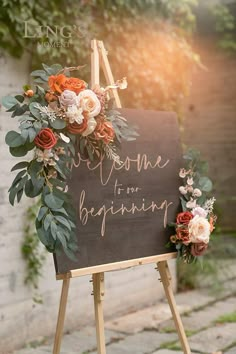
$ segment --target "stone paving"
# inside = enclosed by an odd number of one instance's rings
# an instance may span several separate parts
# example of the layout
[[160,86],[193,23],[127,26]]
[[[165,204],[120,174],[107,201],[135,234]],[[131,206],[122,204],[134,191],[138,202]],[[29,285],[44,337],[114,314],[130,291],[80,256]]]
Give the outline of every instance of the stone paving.
[[[207,354],[236,354],[236,279],[230,282],[231,286],[217,296],[211,296],[202,291],[192,291],[175,295],[176,299],[186,331],[192,354],[196,353]],[[167,303],[164,301],[156,305],[112,320],[105,323],[106,331],[106,346],[107,354],[183,354],[174,326]],[[61,354],[96,354],[96,336],[94,327],[87,327],[64,336],[62,343]],[[49,339],[46,344],[35,348],[28,347],[14,352],[14,354],[45,354],[52,353],[52,340]],[[224,320],[218,321],[224,315]]]

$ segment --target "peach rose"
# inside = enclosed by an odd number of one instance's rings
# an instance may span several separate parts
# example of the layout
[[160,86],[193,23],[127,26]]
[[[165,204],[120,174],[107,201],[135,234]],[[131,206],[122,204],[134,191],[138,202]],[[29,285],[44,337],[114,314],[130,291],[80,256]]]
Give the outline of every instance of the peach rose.
[[88,120],[87,116],[84,116],[84,118],[81,124],[79,124],[76,122],[72,123],[67,125],[67,128],[68,132],[72,133],[73,134],[82,134],[87,128],[88,124]]
[[189,225],[189,229],[190,241],[193,243],[203,243],[207,244],[209,243],[210,231],[210,224],[207,219],[198,215],[197,215],[190,221]]
[[84,136],[86,136],[91,134],[95,129],[97,124],[96,120],[92,117],[88,119],[87,126],[86,130],[81,134]]
[[101,109],[101,104],[97,96],[92,90],[87,89],[80,92],[80,94],[78,96],[78,105],[83,108],[82,109],[88,113],[89,118],[95,117],[96,116],[100,113]]

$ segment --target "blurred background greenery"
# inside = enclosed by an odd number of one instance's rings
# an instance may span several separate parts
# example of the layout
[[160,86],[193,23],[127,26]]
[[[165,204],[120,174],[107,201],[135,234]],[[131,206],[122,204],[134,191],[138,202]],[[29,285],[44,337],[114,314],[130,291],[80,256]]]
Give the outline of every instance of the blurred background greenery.
[[[90,48],[90,42],[92,38],[103,39],[109,52],[110,60],[115,77],[128,76],[130,89],[128,97],[124,93],[122,98],[125,106],[154,109],[173,110],[182,118],[183,99],[189,92],[191,84],[191,74],[194,67],[201,66],[199,55],[191,48],[192,34],[203,27],[197,25],[197,15],[202,1],[196,0],[96,0],[82,0],[78,1],[68,0],[40,1],[34,0],[1,0],[0,27],[0,46],[14,57],[20,57],[26,52],[32,54],[32,68],[38,67],[42,62],[50,64],[57,62],[82,65],[89,62]],[[235,26],[235,17],[229,6],[209,1],[207,7],[203,0],[204,12],[211,13],[212,27],[213,31],[220,33],[219,44],[226,49],[236,50],[236,42],[232,36]],[[48,37],[45,28],[55,30],[63,27],[64,43],[56,38],[51,32]],[[89,80],[89,65],[83,70],[83,75]],[[42,30],[41,35],[36,35],[40,25]]]

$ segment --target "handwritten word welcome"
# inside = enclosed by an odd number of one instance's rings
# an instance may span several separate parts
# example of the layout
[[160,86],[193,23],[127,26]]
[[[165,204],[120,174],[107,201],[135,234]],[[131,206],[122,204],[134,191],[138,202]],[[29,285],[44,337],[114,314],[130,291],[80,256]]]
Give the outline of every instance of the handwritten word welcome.
[[169,164],[170,160],[167,159],[166,161],[162,162],[162,157],[158,155],[154,162],[151,162],[148,158],[146,154],[137,154],[137,158],[131,158],[127,156],[124,162],[122,162],[119,166],[114,160],[106,173],[104,170],[104,161],[105,157],[103,156],[99,162],[94,165],[87,159],[83,159],[78,152],[78,161],[74,161],[73,165],[78,168],[82,161],[87,164],[87,168],[92,171],[98,169],[99,169],[101,185],[106,186],[110,180],[114,172],[122,170],[129,171],[131,168],[134,169],[138,172],[145,171],[145,170],[158,168],[163,169]]

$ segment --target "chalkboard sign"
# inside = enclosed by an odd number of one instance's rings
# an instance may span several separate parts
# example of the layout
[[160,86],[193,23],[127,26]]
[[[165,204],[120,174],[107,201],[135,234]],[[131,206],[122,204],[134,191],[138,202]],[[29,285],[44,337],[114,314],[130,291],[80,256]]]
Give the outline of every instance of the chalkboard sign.
[[168,223],[174,221],[179,208],[179,187],[180,183],[178,175],[181,162],[181,152],[177,119],[174,113],[127,109],[120,109],[122,116],[126,118],[129,123],[137,126],[140,136],[134,141],[122,143],[120,154],[122,162],[121,166],[107,159],[94,163],[83,160],[80,156],[76,159],[69,185],[69,191],[73,196],[77,214],[77,233],[79,249],[77,253],[77,262],[70,261],[65,254],[54,255],[56,273],[65,273],[71,270],[127,260],[173,252],[173,249],[165,248],[172,230],[168,227]]

